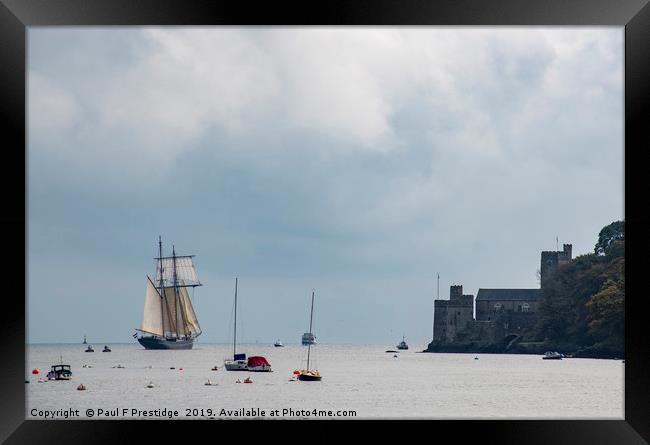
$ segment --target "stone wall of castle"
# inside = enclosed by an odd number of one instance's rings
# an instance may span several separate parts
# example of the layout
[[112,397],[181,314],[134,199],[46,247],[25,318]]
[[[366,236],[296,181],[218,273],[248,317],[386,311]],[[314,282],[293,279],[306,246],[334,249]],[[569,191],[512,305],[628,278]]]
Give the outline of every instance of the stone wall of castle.
[[489,321],[494,320],[499,313],[504,312],[524,313],[525,312],[534,313],[538,312],[539,302],[535,300],[518,301],[514,300],[510,301],[478,300],[476,302],[476,320],[481,321]]

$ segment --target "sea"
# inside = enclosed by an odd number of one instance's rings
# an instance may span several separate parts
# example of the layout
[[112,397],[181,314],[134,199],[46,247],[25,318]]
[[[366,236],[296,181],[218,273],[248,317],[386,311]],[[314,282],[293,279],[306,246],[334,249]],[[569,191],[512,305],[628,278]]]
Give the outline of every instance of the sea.
[[[238,345],[237,352],[263,356],[271,363],[273,372],[246,372],[226,371],[222,362],[233,355],[232,345],[197,343],[192,350],[145,350],[138,344],[110,344],[111,352],[102,352],[104,344],[93,344],[95,352],[86,352],[83,344],[27,344],[26,391],[26,419],[216,419],[259,418],[332,419],[624,419],[624,362],[620,360],[573,358],[544,361],[540,355],[422,353],[423,345],[393,353],[394,346],[319,344],[311,347],[310,368],[320,370],[321,382],[304,382],[295,380],[294,370],[306,368],[307,346],[288,344],[282,347],[259,343]],[[73,375],[70,381],[47,381],[46,375],[52,365],[62,362],[71,366]],[[247,376],[253,383],[241,383]],[[76,390],[81,383],[87,390]]]

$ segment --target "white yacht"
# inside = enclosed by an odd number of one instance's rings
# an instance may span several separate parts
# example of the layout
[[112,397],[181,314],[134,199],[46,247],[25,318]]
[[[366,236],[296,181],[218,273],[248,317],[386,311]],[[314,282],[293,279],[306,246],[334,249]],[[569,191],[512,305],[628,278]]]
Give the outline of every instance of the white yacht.
[[237,317],[237,279],[236,277],[235,292],[235,310],[234,323],[233,346],[233,359],[231,360],[225,359],[224,364],[226,370],[231,371],[246,371],[248,370],[246,354],[244,353],[236,353],[236,339]]

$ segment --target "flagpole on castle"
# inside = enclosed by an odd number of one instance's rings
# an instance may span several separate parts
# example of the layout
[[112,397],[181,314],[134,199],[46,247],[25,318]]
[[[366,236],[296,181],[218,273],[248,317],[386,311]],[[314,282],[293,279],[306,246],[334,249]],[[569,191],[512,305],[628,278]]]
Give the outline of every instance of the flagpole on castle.
[[[432,343],[435,338],[435,299],[434,301],[433,321],[432,328]],[[437,273],[437,299],[439,299],[439,286],[440,278],[439,273]]]

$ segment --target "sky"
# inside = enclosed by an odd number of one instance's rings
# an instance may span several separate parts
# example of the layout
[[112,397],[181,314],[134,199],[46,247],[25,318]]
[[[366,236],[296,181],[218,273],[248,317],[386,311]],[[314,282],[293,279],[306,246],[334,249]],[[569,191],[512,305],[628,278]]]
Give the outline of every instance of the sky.
[[308,328],[311,291],[315,290],[314,331],[320,342],[395,345],[405,335],[412,347],[425,347],[432,337],[433,305],[440,273],[440,298],[448,299],[450,285],[461,284],[465,293],[476,295],[479,288],[537,288],[540,252],[571,242],[575,256],[592,252],[601,227],[623,218],[623,27],[511,27],[29,27],[28,32],[27,265],[26,299],[28,343],[80,342],[85,334],[92,343],[129,342],[142,321],[146,276],[154,274],[158,235],[162,236],[164,253],[194,254],[197,273],[203,284],[191,296],[203,331],[200,342],[231,342],[235,276],[238,280],[238,341],[297,343]]

